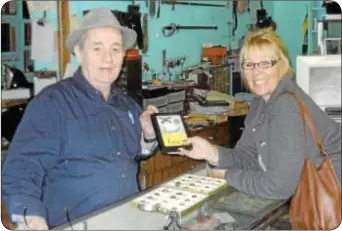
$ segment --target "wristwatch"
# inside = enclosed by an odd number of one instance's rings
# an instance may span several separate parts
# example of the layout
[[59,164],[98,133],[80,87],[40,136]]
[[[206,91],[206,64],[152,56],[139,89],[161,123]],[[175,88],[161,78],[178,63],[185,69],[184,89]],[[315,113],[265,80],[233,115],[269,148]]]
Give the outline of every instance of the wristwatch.
[[156,137],[155,137],[151,139],[150,139],[143,137],[145,142],[148,143],[150,143],[156,141]]

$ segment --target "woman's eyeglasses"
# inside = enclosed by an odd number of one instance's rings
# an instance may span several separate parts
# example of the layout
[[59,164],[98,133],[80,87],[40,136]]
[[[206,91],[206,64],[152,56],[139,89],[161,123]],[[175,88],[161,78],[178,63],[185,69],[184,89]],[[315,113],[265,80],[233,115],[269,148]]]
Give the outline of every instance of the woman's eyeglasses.
[[257,62],[259,63],[249,62],[244,62],[241,64],[241,68],[244,70],[251,70],[255,69],[255,66],[257,66],[261,69],[267,69],[272,67],[276,64],[277,64],[279,60],[264,60],[266,61]]

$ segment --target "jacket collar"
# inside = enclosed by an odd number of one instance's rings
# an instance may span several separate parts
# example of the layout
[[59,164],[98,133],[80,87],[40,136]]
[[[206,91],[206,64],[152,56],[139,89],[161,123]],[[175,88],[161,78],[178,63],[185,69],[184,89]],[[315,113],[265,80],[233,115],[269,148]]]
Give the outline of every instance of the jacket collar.
[[252,114],[255,116],[249,118],[248,115],[246,119],[246,120],[251,122],[248,123],[255,123],[254,127],[255,126],[263,122],[267,114],[266,111],[268,111],[275,103],[278,97],[286,92],[294,92],[295,84],[293,80],[295,75],[291,74],[287,74],[289,75],[284,76],[284,78],[280,80],[276,88],[271,95],[270,99],[266,103],[262,97],[261,96],[257,96],[255,97],[256,103],[258,106],[254,107]]
[[[81,67],[77,67],[79,68],[77,69],[72,77],[74,80],[77,86],[87,95],[91,98],[97,100],[103,100],[103,97],[100,91],[95,88],[86,78],[83,74],[82,71]],[[116,86],[114,82],[113,82],[111,86],[110,93],[108,100],[109,101],[113,97],[119,94],[120,94],[124,93]]]
[[266,102],[268,106],[273,105],[277,98],[281,95],[287,92],[294,92],[295,85],[294,78],[295,80],[295,75],[291,73],[283,77],[279,82],[276,88],[271,95],[270,99]]

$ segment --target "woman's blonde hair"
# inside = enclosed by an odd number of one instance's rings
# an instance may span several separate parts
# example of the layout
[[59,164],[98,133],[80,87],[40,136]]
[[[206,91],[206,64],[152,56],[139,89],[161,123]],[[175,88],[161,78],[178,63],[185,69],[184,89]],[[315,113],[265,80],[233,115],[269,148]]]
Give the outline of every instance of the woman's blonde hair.
[[275,54],[280,58],[281,63],[279,63],[280,67],[280,74],[282,79],[286,74],[294,72],[293,71],[290,64],[286,47],[278,35],[270,27],[265,29],[258,29],[252,32],[245,37],[242,47],[240,51],[240,64],[244,62],[244,59],[248,51],[256,48],[262,50],[267,49],[274,50]]

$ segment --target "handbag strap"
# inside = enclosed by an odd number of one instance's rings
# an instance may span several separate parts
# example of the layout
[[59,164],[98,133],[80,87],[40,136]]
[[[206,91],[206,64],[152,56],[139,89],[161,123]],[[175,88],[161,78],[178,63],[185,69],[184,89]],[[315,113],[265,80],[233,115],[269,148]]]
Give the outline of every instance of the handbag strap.
[[305,138],[306,136],[306,131],[305,124],[307,125],[316,143],[320,153],[323,157],[327,157],[327,155],[325,151],[325,148],[322,142],[317,129],[314,125],[312,119],[305,106],[301,99],[295,94],[291,92],[287,92],[287,94],[291,95],[296,100],[299,107],[303,122],[303,126]]

